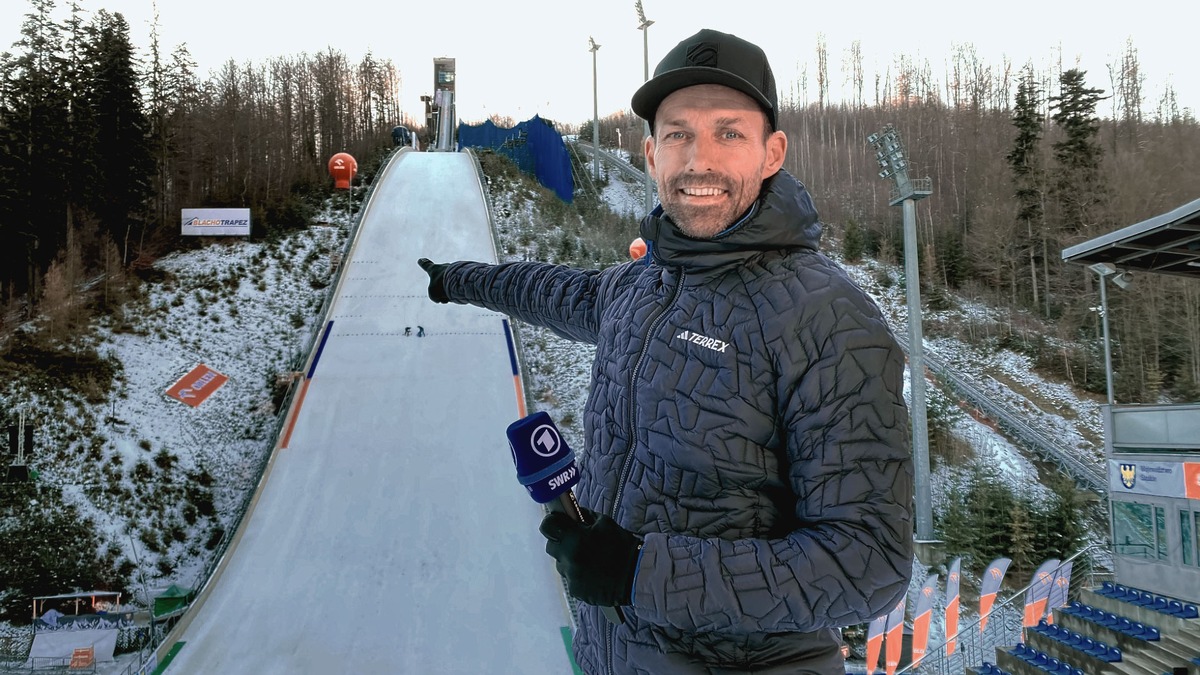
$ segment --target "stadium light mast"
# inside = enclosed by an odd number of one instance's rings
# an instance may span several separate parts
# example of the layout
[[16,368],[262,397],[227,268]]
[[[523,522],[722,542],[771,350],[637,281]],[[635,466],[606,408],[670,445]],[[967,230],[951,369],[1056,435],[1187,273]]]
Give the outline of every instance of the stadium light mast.
[[912,429],[915,478],[916,524],[916,538],[918,542],[934,543],[933,534],[925,386],[925,369],[923,363],[923,343],[916,229],[915,201],[933,194],[931,178],[909,179],[908,166],[899,137],[892,125],[888,124],[879,132],[868,136],[867,140],[875,149],[880,168],[879,177],[894,180],[895,186],[891,192],[889,206],[902,205],[903,216],[905,267],[908,312],[910,385],[912,402],[910,412]]
[[[638,29],[643,32],[644,52],[644,81],[648,81],[650,77],[648,50],[648,28],[655,22],[646,18],[642,4],[642,0],[637,0],[635,6],[639,21]],[[654,188],[648,168],[648,163],[643,161],[644,183],[644,204],[645,212],[649,213],[654,207]],[[644,121],[644,134],[647,138],[653,133],[648,122]]]
[[590,50],[593,55],[593,87],[594,103],[593,126],[593,170],[595,179],[599,180],[599,151],[598,104],[597,71],[597,57],[596,53],[600,47],[590,35],[589,37]]
[[1090,270],[1096,273],[1100,279],[1100,289],[1102,330],[1105,364],[1107,403],[1110,407],[1115,403],[1111,354],[1106,284],[1109,276],[1120,288],[1127,289],[1130,285],[1128,272],[1117,273],[1116,267],[1110,263],[1100,262],[1088,266]]

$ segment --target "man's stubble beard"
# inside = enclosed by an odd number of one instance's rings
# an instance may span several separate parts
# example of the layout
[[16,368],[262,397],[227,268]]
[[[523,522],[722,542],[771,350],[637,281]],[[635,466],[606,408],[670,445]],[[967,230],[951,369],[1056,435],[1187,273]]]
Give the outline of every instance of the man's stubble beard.
[[[714,176],[710,175],[701,180],[696,175],[680,174],[667,180],[666,184],[659,183],[659,193],[664,212],[669,216],[681,232],[690,237],[698,239],[710,239],[729,227],[750,207],[757,198],[761,189],[762,180],[752,180],[738,184],[730,177],[723,175]],[[685,204],[678,190],[690,185],[697,186],[719,187],[727,191],[729,198],[724,204],[717,206],[701,206]]]

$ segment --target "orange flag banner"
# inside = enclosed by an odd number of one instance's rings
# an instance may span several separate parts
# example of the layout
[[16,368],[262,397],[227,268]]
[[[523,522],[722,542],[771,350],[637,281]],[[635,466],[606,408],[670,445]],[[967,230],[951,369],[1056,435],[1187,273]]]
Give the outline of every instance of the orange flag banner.
[[876,671],[883,642],[886,623],[889,615],[885,614],[871,621],[869,627],[866,648],[866,667],[868,675],[873,675]]
[[935,573],[928,576],[924,583],[917,601],[917,606],[913,623],[912,652],[912,668],[916,668],[925,655],[928,643],[930,625],[932,617],[933,598],[939,576]]
[[1025,628],[1036,626],[1045,613],[1045,609],[1052,587],[1053,589],[1056,571],[1060,564],[1059,559],[1048,559],[1034,573],[1030,585],[1026,591],[1023,622]]
[[958,628],[960,613],[959,605],[960,601],[960,578],[961,558],[956,558],[949,567],[946,588],[946,600],[945,633],[947,640],[947,656],[954,654],[956,648]]
[[901,657],[906,597],[902,597],[895,608],[888,614],[885,639],[885,675],[895,675]]
[[986,627],[991,609],[1011,560],[1007,558],[998,558],[988,565],[981,583],[980,602],[980,629],[981,635]]

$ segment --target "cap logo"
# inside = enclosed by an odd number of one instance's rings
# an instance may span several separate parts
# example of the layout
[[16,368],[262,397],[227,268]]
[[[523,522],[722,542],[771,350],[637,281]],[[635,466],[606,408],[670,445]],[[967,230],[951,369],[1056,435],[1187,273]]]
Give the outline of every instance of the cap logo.
[[686,62],[688,66],[712,67],[714,68],[718,67],[718,49],[716,44],[711,42],[700,42],[689,45],[686,56]]

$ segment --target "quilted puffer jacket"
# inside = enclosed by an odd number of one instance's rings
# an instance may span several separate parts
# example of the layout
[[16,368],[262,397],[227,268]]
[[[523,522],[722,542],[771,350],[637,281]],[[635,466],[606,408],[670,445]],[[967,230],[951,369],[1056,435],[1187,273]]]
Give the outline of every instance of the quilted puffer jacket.
[[742,219],[709,241],[687,238],[658,209],[642,221],[641,232],[652,251],[645,259],[597,271],[538,263],[485,264],[461,262],[450,265],[443,281],[451,300],[485,307],[597,346],[585,421],[586,447],[580,459],[579,502],[645,538],[626,622],[618,627],[607,623],[597,608],[582,604],[574,647],[578,664],[590,675],[696,673],[843,673],[838,627],[865,622],[892,609],[906,591],[911,573],[913,480],[906,407],[902,394],[903,355],[875,305],[835,263],[817,251],[821,227],[806,188],[782,170],[765,182],[761,197]]

